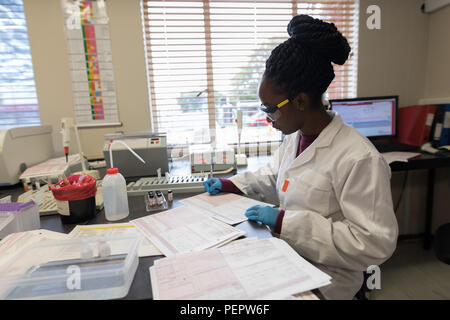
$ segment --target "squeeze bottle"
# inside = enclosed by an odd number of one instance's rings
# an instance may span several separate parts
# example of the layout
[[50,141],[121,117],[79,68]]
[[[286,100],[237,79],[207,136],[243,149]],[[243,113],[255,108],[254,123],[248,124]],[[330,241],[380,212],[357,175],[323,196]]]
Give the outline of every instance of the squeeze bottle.
[[126,218],[129,214],[129,210],[127,192],[126,182],[124,177],[119,172],[118,168],[107,168],[107,174],[104,178],[102,183],[105,214],[106,219],[109,221],[115,221],[120,220]]

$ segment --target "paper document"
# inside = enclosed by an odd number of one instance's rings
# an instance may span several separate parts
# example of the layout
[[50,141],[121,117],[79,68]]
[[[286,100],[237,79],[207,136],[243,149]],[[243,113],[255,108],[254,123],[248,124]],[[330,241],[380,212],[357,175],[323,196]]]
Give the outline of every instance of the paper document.
[[388,164],[398,161],[401,162],[408,162],[408,158],[409,159],[417,156],[421,154],[419,153],[405,152],[385,152],[387,153],[382,153],[382,155],[385,159]]
[[224,244],[246,234],[245,232],[237,229],[210,217],[202,208],[195,208],[188,206],[183,206],[130,221],[165,255],[172,256],[176,254],[197,251],[212,247],[219,246]]
[[238,299],[285,299],[297,294],[321,287],[330,283],[331,278],[301,257],[283,240],[276,238],[269,238],[261,240],[247,239],[235,241],[225,246],[188,254],[182,254],[157,260],[150,270],[152,289],[154,299],[187,299],[215,299],[219,300]]
[[200,207],[207,210],[212,217],[231,225],[233,225],[248,220],[244,212],[250,207],[256,205],[270,205],[270,204],[255,200],[239,195],[231,193],[223,193],[216,195],[211,195],[208,193],[203,193],[192,197],[181,200],[180,202],[186,205],[196,207]]
[[0,241],[0,269],[13,257],[20,251],[34,244],[44,240],[64,240],[69,239],[68,235],[63,233],[55,232],[43,229],[38,229],[40,230],[36,230],[14,233],[9,235]]
[[[69,235],[72,238],[95,237],[108,237],[119,236],[137,233],[141,234],[143,238],[139,248],[138,253],[139,257],[156,256],[162,255],[162,253],[152,244],[150,240],[145,237],[133,224],[129,223],[116,223],[114,224],[83,225],[77,225],[72,231]],[[113,247],[113,251],[115,251]]]

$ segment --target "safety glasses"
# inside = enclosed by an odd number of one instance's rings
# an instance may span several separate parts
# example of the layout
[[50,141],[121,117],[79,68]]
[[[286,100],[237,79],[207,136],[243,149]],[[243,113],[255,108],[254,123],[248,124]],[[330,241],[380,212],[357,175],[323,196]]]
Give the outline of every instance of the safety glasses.
[[261,105],[260,110],[261,110],[266,113],[267,117],[273,122],[277,121],[280,118],[281,114],[280,110],[279,109],[289,103],[289,99],[285,99],[285,100],[276,105],[276,107],[269,107],[262,104]]

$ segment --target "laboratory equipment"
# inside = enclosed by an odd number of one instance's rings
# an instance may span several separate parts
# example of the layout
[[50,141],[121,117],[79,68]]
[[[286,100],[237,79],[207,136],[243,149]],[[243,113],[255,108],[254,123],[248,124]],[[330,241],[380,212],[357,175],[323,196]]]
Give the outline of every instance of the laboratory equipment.
[[150,132],[139,132],[135,133],[118,133],[105,135],[105,142],[103,150],[105,160],[106,160],[107,167],[111,167],[108,157],[108,153],[113,142],[118,140],[126,142],[141,158],[145,160],[145,164],[143,164],[136,162],[132,155],[122,146],[116,146],[112,152],[114,157],[115,165],[124,177],[155,176],[159,167],[164,172],[168,172],[168,154],[166,140],[166,136],[161,134],[154,134]]
[[[34,201],[30,201],[25,203],[0,203],[0,238],[4,238],[6,236],[10,233],[20,232],[25,231],[35,230],[40,228],[40,221],[38,207]],[[11,216],[13,220],[10,219]]]
[[234,149],[232,147],[225,145],[216,146],[206,145],[191,145],[189,148],[191,171],[192,173],[196,173],[201,172],[210,171],[212,166],[214,172],[230,169],[237,171],[235,155]]
[[3,130],[0,130],[0,186],[7,185],[12,185],[18,183],[20,175],[28,167],[35,165],[52,157],[54,153],[52,138],[51,134],[52,130],[52,126],[31,126],[29,127],[20,127]]
[[79,174],[83,173],[91,176],[98,180],[100,177],[98,170],[87,170],[86,164],[84,160],[84,156],[82,151],[80,139],[77,126],[72,118],[61,118],[61,131],[66,162],[68,162],[69,153],[70,139],[70,129],[74,130],[78,149],[78,152],[80,156],[82,169],[80,172],[74,172],[74,174]]
[[115,144],[120,144],[127,148],[131,153],[133,155],[145,164],[145,161],[132,149],[124,142],[120,140],[114,140],[109,147],[109,161],[111,168],[107,169],[107,174],[103,180],[103,195],[105,211],[105,216],[108,221],[114,221],[126,218],[129,214],[128,200],[127,195],[127,187],[125,179],[121,173],[119,173],[119,169],[114,167],[113,160],[113,154],[112,149]]
[[156,201],[153,191],[149,191],[148,194],[149,205],[152,206],[154,206],[156,203]]
[[171,190],[169,190],[167,191],[168,195],[168,201],[173,201],[173,191]]
[[33,166],[25,170],[19,177],[23,184],[25,190],[30,190],[30,187],[34,187],[38,189],[40,185],[50,182],[55,183],[66,177],[81,171],[82,169],[82,162],[86,162],[86,160],[81,158],[80,154],[74,154],[68,156],[68,163],[64,157],[53,158]]
[[237,152],[235,156],[236,160],[236,165],[239,166],[247,166],[247,158],[245,152],[242,152],[241,147],[241,137],[243,126],[243,111],[239,109],[238,111],[237,109],[237,117],[236,121],[238,130],[238,147]]
[[147,212],[166,209],[168,208],[168,204],[166,199],[163,193],[159,190],[154,191],[156,192],[150,191],[144,196],[144,200]]
[[75,300],[84,299],[89,300],[96,299],[101,300],[123,298],[128,292],[139,263],[138,250],[142,237],[137,234],[133,235],[62,240],[44,240],[24,248],[9,260],[3,264],[0,270],[0,299],[54,299]]
[[70,124],[72,124],[73,120],[69,118],[62,118],[61,123],[61,130],[62,138],[64,153],[66,158],[66,162],[68,162],[69,149],[70,141]]
[[203,183],[208,179],[208,175],[203,175],[174,176],[157,178],[158,177],[147,177],[141,178],[135,182],[131,182],[127,185],[127,189],[128,195],[133,196],[145,195],[150,191],[158,190],[163,191],[171,190],[178,193],[189,193],[204,192],[205,190]]

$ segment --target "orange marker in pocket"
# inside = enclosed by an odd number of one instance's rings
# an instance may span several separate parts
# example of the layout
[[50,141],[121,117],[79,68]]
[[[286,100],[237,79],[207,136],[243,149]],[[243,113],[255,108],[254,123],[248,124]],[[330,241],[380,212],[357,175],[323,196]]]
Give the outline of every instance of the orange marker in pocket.
[[282,188],[282,192],[286,192],[287,189],[289,184],[289,180],[285,180]]

